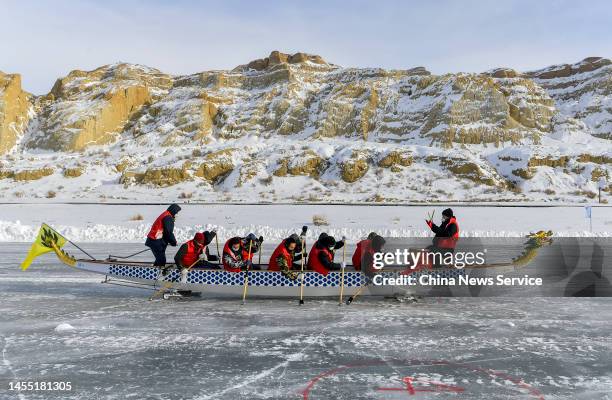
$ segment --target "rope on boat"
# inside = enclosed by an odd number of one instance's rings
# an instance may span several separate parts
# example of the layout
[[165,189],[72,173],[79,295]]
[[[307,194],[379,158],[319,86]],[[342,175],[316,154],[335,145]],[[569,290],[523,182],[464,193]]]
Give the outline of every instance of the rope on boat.
[[121,256],[113,255],[109,254],[108,258],[125,259],[127,259],[143,253],[150,250],[151,249],[147,248],[143,250],[136,253],[132,254],[128,256]]
[[70,243],[78,249],[89,257],[93,260],[97,260],[96,259],[80,247],[73,242],[69,240],[67,241]]

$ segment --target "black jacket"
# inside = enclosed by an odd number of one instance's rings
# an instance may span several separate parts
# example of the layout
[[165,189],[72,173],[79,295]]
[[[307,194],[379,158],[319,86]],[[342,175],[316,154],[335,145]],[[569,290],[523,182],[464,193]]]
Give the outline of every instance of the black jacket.
[[163,234],[162,239],[168,244],[172,246],[176,246],[177,242],[173,232],[174,228],[174,216],[167,216],[162,220],[163,226]]
[[435,237],[453,237],[453,235],[457,232],[457,228],[456,224],[450,224],[450,218],[449,220],[443,223],[439,226],[436,225],[432,223],[431,230],[435,233]]
[[[340,263],[334,263],[332,257],[331,261],[326,255],[324,252],[319,252],[318,257],[320,262],[323,266],[329,270],[338,270],[342,267]],[[317,242],[316,246],[320,249],[325,248]],[[341,248],[343,245],[343,242],[338,242],[336,245],[337,247],[339,243],[342,243],[340,246]]]

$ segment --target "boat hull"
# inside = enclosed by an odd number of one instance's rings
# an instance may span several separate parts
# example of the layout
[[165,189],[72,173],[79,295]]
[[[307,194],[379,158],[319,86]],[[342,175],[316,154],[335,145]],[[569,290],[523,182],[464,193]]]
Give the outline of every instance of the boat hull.
[[[148,285],[152,288],[164,288],[198,292],[207,296],[220,297],[227,296],[238,297],[242,295],[247,272],[238,273],[230,272],[220,269],[192,269],[182,278],[180,271],[174,268],[165,276],[161,276],[160,268],[142,263],[126,263],[111,261],[99,261],[77,260],[75,267],[82,270],[106,275],[108,279],[114,279]],[[288,279],[281,272],[262,270],[253,270],[248,272],[248,297],[289,297],[294,298],[299,296],[301,281]],[[359,296],[402,296],[416,294],[415,288],[406,286],[382,286],[368,285],[369,279],[362,272],[354,271],[345,271],[344,276],[344,293],[347,297],[353,294],[363,286],[367,285],[361,292]],[[304,297],[337,297],[340,292],[341,272],[333,271],[324,276],[316,272],[309,271],[304,273]],[[379,274],[395,276],[396,272],[383,272]],[[437,273],[450,274],[455,272],[449,270],[435,272]]]

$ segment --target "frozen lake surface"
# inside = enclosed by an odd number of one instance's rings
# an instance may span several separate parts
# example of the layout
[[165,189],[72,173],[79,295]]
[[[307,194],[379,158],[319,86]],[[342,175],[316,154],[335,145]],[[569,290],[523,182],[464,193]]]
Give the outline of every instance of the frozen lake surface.
[[[101,276],[72,270],[59,264],[53,255],[43,256],[25,273],[17,267],[30,245],[26,244],[0,243],[0,344],[2,351],[0,399],[440,399],[610,399],[612,391],[612,299],[544,298],[427,298],[414,305],[390,300],[357,300],[353,305],[340,307],[335,300],[312,300],[299,307],[296,300],[252,300],[242,307],[239,299],[196,299],[185,301],[148,301],[148,291],[100,284]],[[10,381],[70,381],[74,390],[68,392],[8,392]],[[84,248],[102,257],[112,251],[128,254],[143,248],[138,244],[109,245],[90,243]]]

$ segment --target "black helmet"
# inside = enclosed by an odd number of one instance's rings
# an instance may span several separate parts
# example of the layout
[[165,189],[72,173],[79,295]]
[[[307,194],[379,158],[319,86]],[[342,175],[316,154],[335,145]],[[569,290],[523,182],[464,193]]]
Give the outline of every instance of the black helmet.
[[442,211],[442,213],[443,216],[446,216],[450,218],[454,216],[453,211],[451,208],[448,208]]

